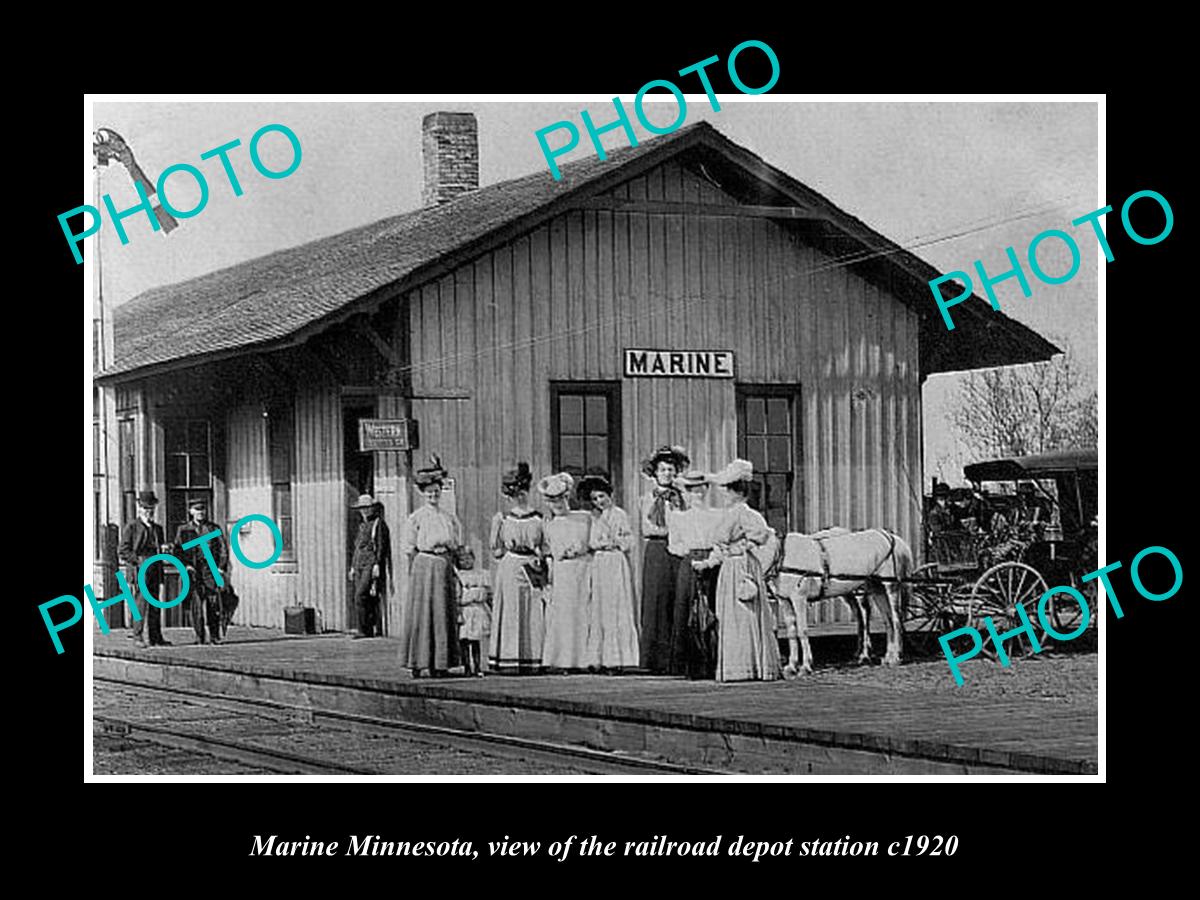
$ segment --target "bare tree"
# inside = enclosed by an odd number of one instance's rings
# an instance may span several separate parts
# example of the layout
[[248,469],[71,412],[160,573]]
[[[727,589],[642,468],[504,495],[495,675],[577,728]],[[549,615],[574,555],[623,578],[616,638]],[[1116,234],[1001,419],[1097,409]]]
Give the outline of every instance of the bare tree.
[[1026,455],[1073,447],[1095,447],[1098,438],[1097,395],[1094,388],[1087,390],[1069,351],[1048,362],[972,372],[963,379],[949,417],[963,441],[978,458]]

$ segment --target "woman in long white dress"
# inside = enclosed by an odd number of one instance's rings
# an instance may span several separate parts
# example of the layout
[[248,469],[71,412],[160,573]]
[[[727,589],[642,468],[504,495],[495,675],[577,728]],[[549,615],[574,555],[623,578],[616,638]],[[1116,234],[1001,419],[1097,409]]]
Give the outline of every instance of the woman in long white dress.
[[749,507],[748,502],[754,470],[750,462],[737,459],[711,479],[725,494],[728,505],[714,535],[716,544],[708,560],[692,561],[697,571],[720,565],[716,589],[718,636],[716,681],[778,680],[782,674],[775,630],[775,616],[763,580],[763,573],[770,565],[778,548],[778,539],[761,514]]
[[589,545],[590,517],[586,511],[570,511],[567,501],[575,481],[568,472],[542,478],[537,486],[552,514],[545,525],[549,554],[549,586],[546,592],[545,633],[542,662],[547,669],[563,672],[577,672],[598,665],[596,648],[589,643],[591,610],[590,571],[593,556]]
[[627,513],[612,503],[612,485],[605,476],[590,475],[581,479],[577,492],[581,505],[594,509],[589,540],[593,555],[590,577],[591,591],[591,641],[594,645],[598,665],[606,671],[617,672],[637,666],[639,661],[639,647],[632,574],[627,555],[634,546],[634,539]]

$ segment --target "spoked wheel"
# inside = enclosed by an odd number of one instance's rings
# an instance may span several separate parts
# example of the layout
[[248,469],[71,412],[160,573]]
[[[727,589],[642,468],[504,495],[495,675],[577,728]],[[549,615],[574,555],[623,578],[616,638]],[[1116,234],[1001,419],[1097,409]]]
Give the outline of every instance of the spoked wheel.
[[939,630],[939,623],[942,618],[945,605],[946,584],[932,581],[921,581],[910,584],[905,604],[902,610],[902,619],[905,631],[909,633],[926,633]]
[[938,650],[937,638],[963,626],[967,620],[967,612],[970,607],[970,586],[931,578],[918,578],[910,581],[906,601],[902,609],[902,623],[908,648],[906,652],[928,652]]
[[[992,659],[997,657],[996,649],[983,621],[984,617],[990,617],[994,628],[1001,633],[1021,627],[1022,623],[1016,610],[1017,604],[1023,604],[1026,615],[1043,646],[1046,639],[1037,616],[1037,603],[1049,587],[1038,571],[1023,563],[1010,561],[995,565],[984,572],[972,589],[969,619],[972,626],[979,630],[983,638],[983,652]],[[1004,642],[1005,651],[1010,658],[1024,656],[1034,652],[1028,634],[1022,633]]]
[[965,587],[949,582],[912,583],[909,593],[909,600],[904,609],[903,618],[906,631],[939,634],[961,627],[964,623],[966,611],[970,608],[970,586]]

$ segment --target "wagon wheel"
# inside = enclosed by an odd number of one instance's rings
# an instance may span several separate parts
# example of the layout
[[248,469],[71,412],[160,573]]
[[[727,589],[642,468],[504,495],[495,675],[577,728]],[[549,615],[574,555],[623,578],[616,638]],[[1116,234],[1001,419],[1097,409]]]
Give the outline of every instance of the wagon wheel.
[[937,614],[942,605],[940,596],[943,585],[935,579],[936,565],[931,563],[921,567],[913,572],[907,584],[908,590],[902,594],[901,619],[905,633],[920,632],[927,632],[934,629]]
[[905,631],[940,634],[959,626],[962,618],[962,613],[966,606],[960,597],[961,586],[945,581],[926,580],[910,582],[907,601],[902,612]]
[[[1021,621],[1015,610],[1016,604],[1024,604],[1026,615],[1039,636],[1038,641],[1044,645],[1046,639],[1037,618],[1037,603],[1048,588],[1045,581],[1037,570],[1024,563],[1010,561],[991,566],[972,587],[968,620],[983,636],[983,652],[991,658],[997,658],[996,650],[983,622],[984,617],[990,617],[995,628],[1002,633],[1021,626]],[[1011,659],[1034,652],[1027,633],[1005,642],[1005,651]]]
[[918,577],[909,582],[906,600],[901,611],[907,652],[925,652],[937,648],[936,638],[963,626],[967,620],[966,614],[970,607],[970,584],[965,585],[936,578],[932,572],[924,578]]

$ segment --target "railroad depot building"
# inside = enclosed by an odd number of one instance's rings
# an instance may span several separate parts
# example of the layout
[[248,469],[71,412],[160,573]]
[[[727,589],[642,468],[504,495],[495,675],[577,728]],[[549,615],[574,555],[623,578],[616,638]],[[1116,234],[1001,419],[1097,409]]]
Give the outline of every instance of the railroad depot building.
[[[399,568],[399,525],[419,501],[409,474],[437,452],[454,479],[444,502],[457,512],[483,566],[490,519],[501,506],[501,471],[524,459],[538,475],[598,467],[612,472],[618,504],[631,511],[647,485],[639,461],[665,442],[686,446],[694,465],[713,472],[737,455],[752,460],[761,485],[757,503],[775,528],[808,531],[831,525],[892,528],[921,553],[922,383],[932,373],[1047,360],[1059,350],[1040,336],[975,299],[955,308],[956,330],[947,332],[927,283],[941,273],[703,122],[654,140],[564,165],[560,182],[544,169],[524,178],[478,188],[477,128],[472,114],[436,113],[424,118],[424,208],[145,293],[118,307],[113,314],[113,361],[97,379],[108,413],[95,425],[107,450],[95,488],[98,532],[107,507],[110,538],[97,541],[98,563],[112,572],[112,528],[133,520],[135,492],[148,485],[162,501],[157,518],[172,536],[193,496],[209,499],[212,519],[226,527],[249,513],[266,513],[280,525],[284,541],[282,557],[267,570],[232,566],[241,624],[281,626],[285,606],[315,607],[326,629],[351,630],[356,623],[346,570],[358,514],[347,507],[362,492],[383,502]],[[272,538],[261,522],[246,527],[240,542],[251,559],[269,558]],[[384,612],[385,631],[394,634],[407,587],[401,578]],[[839,604],[814,609],[814,623],[849,616]],[[168,611],[167,624],[183,624],[183,606]]]

